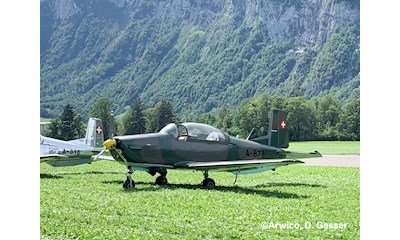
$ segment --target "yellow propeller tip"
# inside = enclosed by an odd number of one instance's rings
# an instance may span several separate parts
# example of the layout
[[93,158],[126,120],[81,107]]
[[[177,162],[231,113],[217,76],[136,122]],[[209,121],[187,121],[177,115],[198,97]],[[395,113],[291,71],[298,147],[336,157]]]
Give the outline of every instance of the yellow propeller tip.
[[109,139],[104,142],[104,146],[108,149],[112,149],[110,148],[114,145],[116,145],[116,140],[114,139]]

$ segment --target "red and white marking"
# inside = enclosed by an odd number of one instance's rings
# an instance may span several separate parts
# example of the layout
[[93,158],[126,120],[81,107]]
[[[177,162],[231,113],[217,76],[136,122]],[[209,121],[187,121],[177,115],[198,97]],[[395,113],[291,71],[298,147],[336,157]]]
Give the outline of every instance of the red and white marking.
[[102,132],[103,131],[101,126],[99,125],[98,126],[97,124],[96,131],[97,134],[101,134]]
[[287,125],[286,120],[282,120],[280,124],[280,127],[283,129],[285,129]]

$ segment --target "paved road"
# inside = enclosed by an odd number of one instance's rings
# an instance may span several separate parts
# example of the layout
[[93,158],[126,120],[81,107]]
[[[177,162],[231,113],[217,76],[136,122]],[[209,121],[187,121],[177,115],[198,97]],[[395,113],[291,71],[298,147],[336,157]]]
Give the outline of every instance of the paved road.
[[358,155],[323,155],[323,157],[321,158],[299,159],[304,162],[305,162],[306,165],[317,166],[328,166],[349,167],[360,167],[360,156]]

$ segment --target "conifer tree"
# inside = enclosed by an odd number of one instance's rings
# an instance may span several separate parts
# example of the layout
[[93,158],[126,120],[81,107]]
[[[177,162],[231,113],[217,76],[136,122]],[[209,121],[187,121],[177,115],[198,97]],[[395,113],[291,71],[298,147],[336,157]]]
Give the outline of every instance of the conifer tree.
[[72,140],[74,136],[73,131],[73,122],[75,115],[75,114],[71,105],[69,104],[67,104],[64,108],[64,109],[61,116],[61,126],[60,124],[61,132],[61,139],[64,140]]
[[125,134],[129,135],[132,134],[140,134],[145,133],[146,129],[145,123],[146,125],[146,123],[143,111],[142,103],[139,97],[133,104],[128,111],[125,119],[123,124],[125,129]]

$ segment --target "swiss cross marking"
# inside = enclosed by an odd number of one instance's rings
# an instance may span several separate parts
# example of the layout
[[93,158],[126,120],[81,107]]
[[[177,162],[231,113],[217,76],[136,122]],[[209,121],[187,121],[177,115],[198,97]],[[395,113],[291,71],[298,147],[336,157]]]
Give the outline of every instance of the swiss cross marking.
[[284,129],[285,129],[287,124],[286,125],[286,120],[282,120],[280,124],[281,128]]
[[96,128],[96,132],[97,134],[101,134],[102,132],[102,128],[99,124]]

